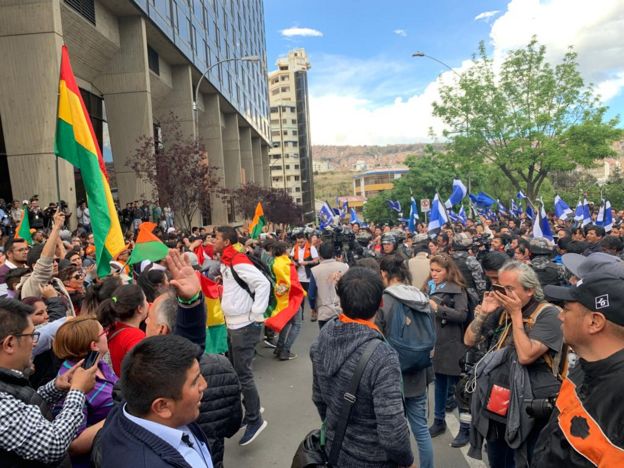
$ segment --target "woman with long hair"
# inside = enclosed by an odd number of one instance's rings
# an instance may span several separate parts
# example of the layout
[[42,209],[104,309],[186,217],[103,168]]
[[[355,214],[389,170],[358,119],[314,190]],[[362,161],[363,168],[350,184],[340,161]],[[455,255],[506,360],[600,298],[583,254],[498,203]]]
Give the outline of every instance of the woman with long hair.
[[[431,311],[427,296],[416,287],[411,285],[411,276],[407,263],[401,255],[395,254],[382,257],[380,265],[382,279],[385,287],[382,305],[376,315],[376,323],[384,336],[388,334],[396,314],[403,318],[403,311],[408,318],[412,314],[419,314],[424,313],[431,317]],[[420,467],[425,468],[434,468],[434,455],[431,437],[427,425],[427,393],[428,385],[433,379],[433,370],[430,365],[428,368],[402,372],[404,398],[407,418],[418,446]]]
[[[103,360],[99,359],[93,364],[97,366],[96,375],[96,383],[92,390],[85,395],[85,402],[83,408],[84,418],[69,449],[73,468],[90,467],[89,457],[95,437],[113,406],[113,387],[118,379],[109,366]],[[58,374],[62,375],[93,351],[104,354],[108,351],[106,332],[96,318],[91,316],[71,318],[58,329],[53,346],[53,350],[56,356],[63,361]],[[62,402],[55,407],[55,412],[59,412],[62,408]]]
[[[433,366],[435,374],[434,424],[429,428],[432,438],[446,432],[445,412],[447,399],[450,391],[457,383],[462,370],[459,361],[464,357],[466,350],[463,341],[463,336],[468,318],[468,300],[464,278],[452,257],[447,254],[436,254],[430,260],[431,281],[428,282],[431,307],[435,315],[436,331],[436,344],[434,349]],[[454,447],[461,447],[467,444],[469,440],[470,414],[460,411],[460,431],[451,444]]]
[[131,284],[117,287],[110,298],[103,301],[97,309],[97,318],[107,332],[110,356],[113,369],[119,377],[121,370],[121,363],[125,355],[139,342],[145,338],[145,332],[139,328],[147,316],[148,306],[145,295],[138,285]]

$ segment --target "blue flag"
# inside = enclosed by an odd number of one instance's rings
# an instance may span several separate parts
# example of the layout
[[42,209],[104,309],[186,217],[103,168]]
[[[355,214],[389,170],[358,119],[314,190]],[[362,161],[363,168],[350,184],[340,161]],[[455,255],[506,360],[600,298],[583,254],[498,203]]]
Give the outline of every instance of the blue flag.
[[476,195],[472,194],[469,195],[470,200],[479,208],[488,208],[493,205],[496,201],[484,192],[480,192]]
[[410,205],[410,212],[408,224],[408,228],[410,232],[414,233],[416,230],[416,224],[419,219],[418,211],[417,206],[416,200],[412,197],[411,196]]
[[320,228],[323,229],[333,224],[334,213],[328,203],[324,202],[320,210],[318,215]]
[[350,224],[357,223],[361,225],[362,224],[360,220],[357,215],[355,208],[350,208],[350,218],[349,222]]
[[438,232],[444,224],[448,222],[448,217],[445,210],[444,206],[440,200],[438,194],[436,193],[431,205],[430,220],[429,218],[428,231],[430,232],[434,231]]
[[500,200],[497,199],[498,211],[499,215],[504,216],[508,216],[508,212]]
[[533,226],[533,238],[545,238],[552,242],[554,241],[553,233],[550,227],[549,222],[543,205],[542,203],[538,216],[536,216]]
[[388,200],[387,202],[390,209],[396,212],[400,215],[401,215],[402,211],[400,202],[397,200]]
[[522,214],[522,207],[517,204],[516,204],[515,200],[512,199],[511,202],[511,212],[513,216],[518,217]]
[[556,195],[554,199],[554,204],[555,214],[558,219],[563,220],[567,219],[573,212],[570,208],[560,196]]
[[465,226],[467,223],[467,218],[464,207],[462,205],[458,214],[461,224]]
[[452,208],[455,205],[460,204],[462,200],[466,197],[467,193],[467,189],[463,183],[458,179],[454,179],[452,187],[452,192],[449,198],[445,203],[445,207],[448,209]]
[[583,227],[592,222],[591,213],[591,212],[588,200],[584,197],[583,206],[583,214],[582,225]]
[[612,231],[613,223],[612,208],[610,203],[608,200],[604,201],[604,199],[596,219],[596,225],[604,227],[605,231],[608,232]]
[[522,192],[524,191],[519,191],[516,196],[519,200],[526,199],[527,199],[527,196]]
[[531,204],[527,202],[526,208],[525,212],[527,216],[530,220],[533,220],[535,218],[535,214],[533,210],[533,208]]

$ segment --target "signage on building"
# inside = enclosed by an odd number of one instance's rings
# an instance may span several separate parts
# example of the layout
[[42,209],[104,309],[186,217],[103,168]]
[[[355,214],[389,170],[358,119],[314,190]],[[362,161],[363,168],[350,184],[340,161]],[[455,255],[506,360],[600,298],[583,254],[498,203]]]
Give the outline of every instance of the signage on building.
[[420,208],[421,212],[429,212],[431,208],[431,204],[430,199],[421,199],[420,202]]

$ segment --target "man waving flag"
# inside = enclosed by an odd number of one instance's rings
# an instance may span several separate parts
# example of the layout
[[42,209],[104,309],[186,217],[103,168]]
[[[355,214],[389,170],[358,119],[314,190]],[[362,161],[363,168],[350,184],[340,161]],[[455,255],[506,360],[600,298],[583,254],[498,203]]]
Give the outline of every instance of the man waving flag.
[[121,229],[111,192],[101,151],[70,64],[67,46],[62,46],[62,52],[59,87],[57,124],[55,142],[55,154],[69,162],[80,170],[87,196],[96,251],[97,275],[103,277],[110,273],[110,262],[125,246]]

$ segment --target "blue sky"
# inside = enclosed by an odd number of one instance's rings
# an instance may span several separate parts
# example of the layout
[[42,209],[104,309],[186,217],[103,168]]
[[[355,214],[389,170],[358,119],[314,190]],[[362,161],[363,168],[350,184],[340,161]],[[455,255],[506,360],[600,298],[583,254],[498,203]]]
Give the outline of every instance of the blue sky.
[[482,39],[494,57],[503,57],[506,50],[522,47],[534,33],[548,47],[550,61],[558,61],[569,44],[574,45],[579,54],[580,69],[585,79],[595,83],[611,109],[611,115],[624,113],[624,2],[617,0],[440,0],[433,2],[410,0],[264,0],[269,71],[274,69],[276,59],[294,48],[303,47],[307,51],[312,67],[309,74],[313,144],[382,144],[430,141],[429,128],[439,134],[443,126],[431,116],[431,102],[436,99],[440,80],[452,79],[453,74],[437,63],[426,58],[411,58],[413,51],[421,50],[459,70],[466,65]]

